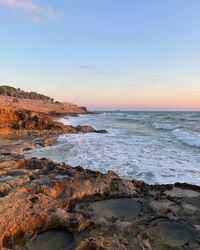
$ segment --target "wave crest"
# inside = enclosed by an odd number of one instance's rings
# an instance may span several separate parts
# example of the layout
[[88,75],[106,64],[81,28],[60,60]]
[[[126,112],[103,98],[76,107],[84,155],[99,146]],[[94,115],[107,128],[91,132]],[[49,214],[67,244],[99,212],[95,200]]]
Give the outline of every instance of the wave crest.
[[178,126],[173,125],[165,123],[154,123],[153,126],[154,129],[160,129],[169,130],[173,130],[177,128]]
[[56,121],[61,123],[65,125],[70,125],[69,119],[65,118],[63,118],[56,120]]
[[195,134],[184,131],[179,129],[176,129],[172,131],[172,133],[176,138],[176,139],[185,144],[189,146],[196,147],[200,148],[200,135]]

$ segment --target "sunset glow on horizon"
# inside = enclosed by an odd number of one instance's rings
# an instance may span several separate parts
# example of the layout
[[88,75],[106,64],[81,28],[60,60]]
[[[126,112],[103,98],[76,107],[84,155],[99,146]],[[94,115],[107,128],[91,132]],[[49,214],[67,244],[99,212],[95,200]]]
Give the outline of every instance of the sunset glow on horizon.
[[153,0],[147,1],[129,0],[125,2],[121,0],[104,0],[100,1],[94,0],[61,1],[47,0],[42,1],[36,0],[0,0],[0,26],[1,46],[0,85],[8,85],[30,91],[36,91],[51,96],[57,100],[75,103],[82,106],[86,106],[91,110],[184,110],[200,111],[200,34],[199,30],[200,18],[199,12],[200,4],[199,0],[171,0],[167,1]]

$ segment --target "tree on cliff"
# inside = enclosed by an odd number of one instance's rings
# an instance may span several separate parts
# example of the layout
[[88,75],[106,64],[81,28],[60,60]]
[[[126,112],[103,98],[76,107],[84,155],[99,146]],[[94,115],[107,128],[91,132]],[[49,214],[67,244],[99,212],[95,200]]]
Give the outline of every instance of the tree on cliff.
[[50,102],[54,102],[54,99],[50,97],[46,96],[42,94],[38,94],[38,93],[32,91],[30,92],[24,91],[19,88],[15,88],[10,86],[9,86],[4,85],[0,86],[0,95],[9,96],[20,98],[30,99],[39,100],[45,100]]

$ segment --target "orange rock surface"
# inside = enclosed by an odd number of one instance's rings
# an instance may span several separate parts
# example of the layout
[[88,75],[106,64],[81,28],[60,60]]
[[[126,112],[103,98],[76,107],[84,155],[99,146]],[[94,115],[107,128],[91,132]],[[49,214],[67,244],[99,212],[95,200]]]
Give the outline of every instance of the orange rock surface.
[[[27,102],[34,102],[33,106],[29,105],[29,106],[23,105],[23,109],[20,105],[16,106],[9,107],[9,105],[5,105],[3,101],[1,104],[0,111],[0,135],[30,135],[41,136],[45,134],[59,134],[63,133],[94,132],[100,132],[104,133],[107,131],[98,131],[88,126],[80,126],[74,127],[69,125],[65,126],[61,123],[53,121],[50,115],[58,115],[70,114],[74,113],[76,114],[85,112],[86,114],[86,109],[82,108],[78,108],[76,105],[66,104],[60,104],[59,107],[63,105],[63,110],[57,109],[50,109],[49,106],[57,107],[57,105],[52,103],[47,104],[41,103],[40,109],[36,107],[41,101],[19,99],[20,101]],[[49,109],[43,110],[47,105]],[[34,109],[39,111],[33,111]]]
[[[104,175],[99,172],[93,172],[80,167],[76,168],[72,168],[62,163],[58,164],[48,160],[29,159],[23,156],[15,155],[0,155],[0,161],[7,163],[2,165],[1,177],[0,196],[0,246],[10,248],[20,242],[30,238],[34,235],[52,228],[63,227],[73,229],[75,225],[83,222],[83,217],[80,213],[70,214],[69,212],[72,206],[81,201],[89,199],[94,201],[98,197],[133,197],[137,195],[134,185],[129,181],[120,179],[115,173],[111,172],[106,175]],[[79,225],[79,231],[91,223],[86,222],[84,227]]]
[[66,114],[81,114],[86,113],[88,112],[86,108],[84,107],[78,107],[77,105],[69,103],[53,103],[41,100],[32,100],[28,99],[16,98],[5,96],[0,95],[0,105],[1,109],[3,108],[22,109],[29,110],[35,112],[57,116],[62,116]]

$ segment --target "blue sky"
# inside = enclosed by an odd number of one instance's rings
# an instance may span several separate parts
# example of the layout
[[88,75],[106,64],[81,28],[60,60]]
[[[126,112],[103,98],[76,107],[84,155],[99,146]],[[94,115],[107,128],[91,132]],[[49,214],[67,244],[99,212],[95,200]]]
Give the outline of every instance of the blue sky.
[[200,14],[200,0],[194,0],[110,0],[45,0],[41,1],[35,0],[0,0],[0,83],[12,85],[27,90],[34,90],[51,96],[59,100],[68,101],[87,106],[91,109],[168,110],[200,110]]

